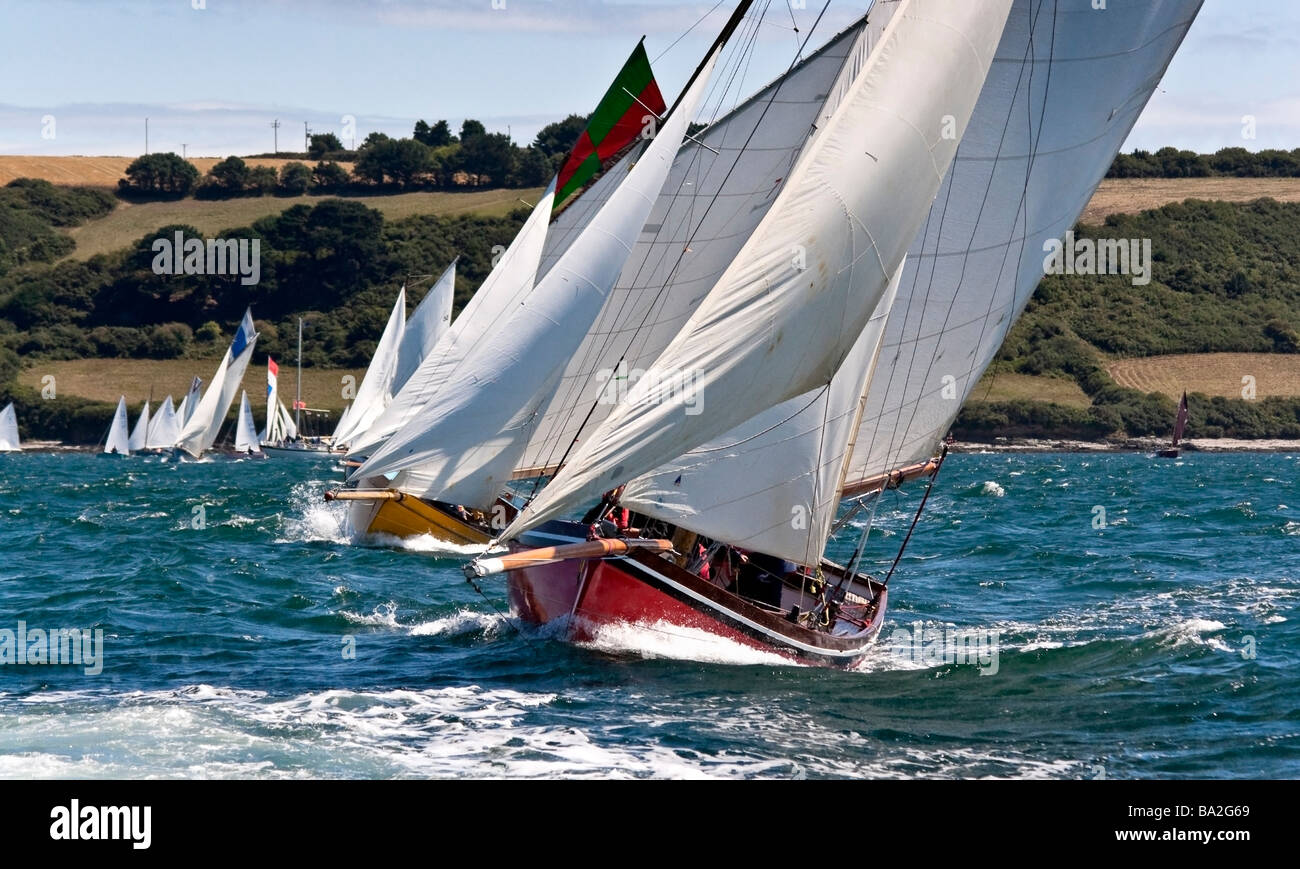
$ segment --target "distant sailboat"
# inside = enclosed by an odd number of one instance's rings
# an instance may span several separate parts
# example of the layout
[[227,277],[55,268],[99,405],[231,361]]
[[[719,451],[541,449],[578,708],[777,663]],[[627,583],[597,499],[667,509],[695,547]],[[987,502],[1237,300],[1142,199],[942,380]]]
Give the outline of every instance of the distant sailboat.
[[183,398],[176,411],[179,425],[182,430],[189,422],[201,398],[202,379],[196,375],[192,381],[189,391]]
[[[279,454],[318,455],[332,451],[325,439],[305,439],[301,437],[296,418],[285,407],[278,394],[278,365],[268,356],[267,391],[267,425],[260,439],[262,450]],[[298,356],[298,398],[294,403],[301,410],[302,333],[302,319],[299,323]]]
[[172,396],[168,395],[151,419],[147,430],[145,447],[150,450],[163,450],[170,449],[178,440],[180,432],[180,425],[174,405]]
[[125,397],[121,396],[118,403],[107,434],[102,454],[109,455],[119,455],[126,456],[130,454],[130,437],[128,429],[128,414]]
[[252,410],[245,390],[241,396],[241,402],[237,421],[234,448],[236,452],[251,455],[256,454],[260,455],[262,451],[255,425]]
[[150,403],[146,400],[135,426],[131,431],[128,442],[129,450],[133,453],[138,453],[146,449],[148,431],[150,419]]
[[237,330],[231,345],[226,352],[211,382],[181,432],[176,447],[194,458],[200,457],[214,445],[237,393],[245,371],[251,359],[258,336],[254,329],[251,310],[247,310]]
[[1179,445],[1184,433],[1189,417],[1187,395],[1185,390],[1178,406],[1173,433],[1171,447],[1157,452],[1157,456],[1163,458],[1180,458],[1181,452]]
[[14,406],[11,401],[0,413],[0,452],[14,452],[22,450]]

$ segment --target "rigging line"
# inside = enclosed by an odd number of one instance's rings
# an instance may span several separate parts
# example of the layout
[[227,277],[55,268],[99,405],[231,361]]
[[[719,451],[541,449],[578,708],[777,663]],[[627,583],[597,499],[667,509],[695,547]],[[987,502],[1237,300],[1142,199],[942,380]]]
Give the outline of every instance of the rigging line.
[[[1047,68],[1043,102],[1039,112],[1037,131],[1029,158],[1019,204],[1019,210],[1025,213],[1026,232],[1021,237],[1019,254],[1017,258],[1015,277],[1019,277],[1020,265],[1023,261],[1025,248],[1028,241],[1028,227],[1029,219],[1027,205],[1029,186],[1045,126],[1044,122],[1051,91],[1052,63],[1054,58],[1055,42],[1059,10],[1059,0],[1053,0],[1052,30],[1047,53]],[[990,295],[988,309],[982,322],[979,342],[982,344],[995,299]],[[1016,318],[1009,315],[1006,319],[1006,324],[998,341],[999,346],[1004,342]],[[1015,305],[1018,289],[1013,285],[1012,292],[1011,307]],[[1028,120],[1033,129],[1032,107],[1027,106]],[[998,281],[1002,280],[1000,271]],[[1031,292],[1036,291],[1037,284]],[[1031,32],[1031,46],[1033,41]]]
[[[893,575],[918,524],[929,497],[932,492],[939,473],[948,454],[946,445],[941,452],[938,464],[923,495],[911,525],[887,574],[881,583],[882,590],[886,588]],[[873,599],[873,603],[879,596],[878,593]]]
[[[739,159],[749,146],[780,91],[785,79],[783,78],[774,89],[758,120],[738,152],[735,160],[720,184],[718,190],[711,199],[701,218],[701,223],[719,199],[722,190],[739,163]],[[671,282],[685,255],[686,250],[694,239],[694,231],[682,249],[664,284],[660,288],[633,336],[632,341],[644,328],[649,314]],[[590,419],[597,404],[593,404],[561,459],[557,467],[562,466],[578,442],[582,429]],[[805,46],[812,37],[830,5],[831,0],[827,0],[804,41]],[[798,63],[797,58],[786,72],[787,77]],[[624,361],[626,351],[619,361]]]
[[485,593],[478,583],[472,578],[467,576],[466,581],[484,600],[503,621],[510,627],[527,643],[531,643],[531,641],[515,623],[504,613],[495,604]]
[[723,4],[726,0],[719,0],[711,9],[702,16],[653,59],[653,63],[656,63],[679,43]]
[[[940,211],[929,275],[919,313],[922,321],[933,291],[947,213],[952,201],[955,174],[957,169],[955,156],[942,211]],[[908,442],[906,433],[914,423],[920,402],[914,404],[906,426],[900,426],[907,401],[901,401],[894,415],[894,426],[886,453],[886,465],[895,464],[901,461],[902,449]],[[1026,46],[1017,79],[1017,93],[1024,81],[1026,67],[1029,68],[1030,90],[1032,94],[1033,66],[1031,60],[1033,53],[1033,36],[1042,5],[1035,8],[1034,16],[1029,25],[1031,38]],[[966,267],[974,242],[973,234],[968,241],[961,273],[944,317],[944,321],[937,334],[942,336],[947,327],[964,281]],[[1008,107],[994,161],[994,165],[1004,149],[1014,110],[1014,97]],[[910,383],[918,362],[921,323],[918,323],[918,339],[912,343],[905,380]],[[991,169],[974,226],[978,227],[988,200],[995,173]],[[918,263],[913,282],[913,291],[909,293],[906,322],[910,320],[912,308],[917,298],[915,289],[920,280],[921,263]],[[876,419],[873,442],[885,415],[890,411],[883,407]],[[897,381],[898,367],[895,363],[891,368],[888,393]],[[932,358],[926,365],[925,378],[931,373],[936,360]],[[933,207],[926,221],[926,234],[934,212]],[[923,249],[925,235],[921,238]]]
[[[606,311],[602,305],[602,311],[598,316],[598,325],[612,319],[611,327],[600,345],[596,346],[597,342],[593,340],[583,355],[583,369],[589,368],[588,361],[594,359],[598,360],[603,358],[613,342],[617,339],[617,333],[612,327],[617,325],[621,320],[623,312],[631,302],[631,293],[626,293],[619,304],[618,310],[612,310]],[[761,16],[746,27],[753,28],[748,35],[743,34],[739,40],[734,41],[730,48],[732,56],[727,62],[732,70],[729,79],[721,89],[718,95],[718,103],[714,110],[714,117],[721,110],[727,94],[730,90],[740,63],[740,59],[756,45],[757,28],[761,20]],[[581,387],[570,381],[567,387],[562,383],[556,389],[557,397],[560,390],[564,389],[566,395],[571,396],[574,402],[581,394]],[[697,172],[702,171],[700,164],[705,157],[701,149],[696,149],[691,164],[685,171],[688,176],[691,171]],[[552,467],[552,461],[558,448],[563,441],[557,438],[551,445],[541,467]],[[648,251],[632,281],[633,288],[647,267],[651,255]],[[590,419],[599,403],[599,398],[589,410],[582,423],[575,433],[575,440],[580,436],[582,429]],[[671,206],[683,195],[682,190],[687,184],[683,183],[671,195],[668,213],[671,213]],[[627,355],[626,349],[611,370],[611,379],[618,377],[618,372]],[[687,214],[684,222],[688,228],[693,215],[694,195],[689,195],[692,211]],[[536,495],[542,481],[541,476],[535,482],[528,500]],[[665,227],[661,225],[655,236],[655,240],[650,247],[653,252],[653,245],[664,232]],[[561,458],[561,464],[572,449],[572,443]],[[611,381],[607,381],[597,394],[603,394]],[[542,418],[536,423],[539,428],[547,415],[543,411]],[[666,249],[658,261],[660,265],[668,253]],[[762,14],[765,14],[771,0],[767,1]],[[560,402],[560,406],[568,406],[570,402]],[[556,402],[552,400],[548,407],[555,406]],[[631,340],[635,342],[636,332]],[[562,371],[560,380],[564,380]],[[653,300],[650,309],[654,308]],[[553,466],[558,469],[558,463]],[[681,257],[684,253],[679,255],[679,262]],[[697,182],[700,177],[696,175]],[[715,83],[714,88],[718,87]]]

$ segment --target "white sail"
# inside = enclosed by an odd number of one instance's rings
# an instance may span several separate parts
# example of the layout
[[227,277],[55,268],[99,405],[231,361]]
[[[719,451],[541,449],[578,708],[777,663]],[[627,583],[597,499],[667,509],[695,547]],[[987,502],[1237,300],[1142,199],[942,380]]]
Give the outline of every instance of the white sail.
[[21,446],[16,415],[13,403],[9,402],[0,413],[0,452],[6,452],[21,451]]
[[278,425],[284,439],[289,440],[295,440],[298,436],[298,430],[292,415],[285,407],[282,402],[278,402]]
[[399,293],[369,366],[358,389],[347,417],[335,430],[332,441],[336,444],[350,444],[356,436],[363,433],[386,409],[394,397],[393,381],[397,369],[399,352],[405,329],[405,286]]
[[660,193],[717,58],[715,49],[673,113],[667,118],[623,182],[552,269],[513,312],[469,354],[436,399],[425,408],[422,417],[392,437],[357,472],[363,478],[409,469],[401,488],[430,497],[483,508],[490,507],[523,455],[532,421],[600,311]]
[[862,21],[832,39],[778,80],[773,81],[698,134],[683,145],[645,227],[601,313],[571,359],[531,437],[519,471],[529,475],[553,468],[578,436],[589,432],[607,416],[626,380],[611,383],[610,372],[634,372],[648,368],[670,342],[767,213],[812,132],[827,116],[828,95],[837,93],[839,77],[851,81],[869,52],[873,29],[887,23],[890,4],[879,4],[886,14],[873,11],[868,28]]
[[479,289],[386,410],[362,435],[349,445],[350,457],[357,458],[365,456],[414,419],[444,386],[451,373],[460,369],[468,355],[481,344],[488,334],[499,329],[505,318],[533,288],[539,262],[545,242],[554,198],[554,180],[513,240]]
[[188,424],[198,406],[201,396],[201,378],[195,376],[192,381],[190,389],[183,398],[177,410],[177,414],[182,430]]
[[1084,2],[1065,4],[1043,0],[1016,0],[993,66],[951,170],[923,228],[912,243],[899,298],[889,322],[881,362],[868,395],[850,478],[868,477],[931,457],[1042,278],[1045,240],[1059,238],[1075,224],[1142,111],[1199,10],[1202,0],[1156,0],[1140,3],[1113,3],[1101,11]]
[[242,394],[236,429],[235,444],[235,450],[239,452],[261,452],[259,440],[255,425],[252,409],[245,390]]
[[619,504],[717,540],[803,564],[818,564],[840,502],[840,483],[871,371],[875,366],[888,315],[892,307],[902,272],[900,267],[843,365],[829,384],[763,412],[741,426],[628,483]]
[[124,395],[119,400],[107,434],[103,450],[106,454],[129,455],[128,414]]
[[905,0],[898,8],[839,107],[808,148],[762,224],[671,344],[504,535],[508,538],[682,454],[771,407],[828,383],[864,330],[927,213],[972,112],[1002,32],[1012,0]]
[[176,446],[196,458],[211,448],[217,439],[252,356],[258,335],[254,332],[251,311],[246,311],[231,346],[226,352],[211,382],[184,427]]
[[130,434],[128,443],[130,451],[137,452],[146,448],[148,431],[150,419],[150,405],[147,400],[135,425]]
[[452,315],[457,262],[453,261],[429,290],[406,322],[391,389],[394,395],[399,393],[450,326]]
[[150,449],[164,449],[172,447],[178,441],[180,430],[180,426],[175,409],[172,396],[168,395],[160,406],[158,411],[151,419],[147,430],[145,448]]

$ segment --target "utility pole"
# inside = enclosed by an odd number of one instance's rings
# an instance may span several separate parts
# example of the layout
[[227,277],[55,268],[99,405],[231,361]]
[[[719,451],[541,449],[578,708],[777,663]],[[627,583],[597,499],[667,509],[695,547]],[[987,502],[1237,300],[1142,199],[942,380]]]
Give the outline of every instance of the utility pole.
[[182,151],[183,151],[182,155],[183,159],[187,159],[187,143],[182,143]]
[[304,151],[310,151],[310,130],[308,122],[304,121]]
[[145,119],[145,155],[149,155],[149,146],[148,142],[149,130],[149,120],[147,116]]
[[278,118],[269,125],[273,128],[274,134],[274,150],[273,152],[278,154],[278,130],[281,125]]

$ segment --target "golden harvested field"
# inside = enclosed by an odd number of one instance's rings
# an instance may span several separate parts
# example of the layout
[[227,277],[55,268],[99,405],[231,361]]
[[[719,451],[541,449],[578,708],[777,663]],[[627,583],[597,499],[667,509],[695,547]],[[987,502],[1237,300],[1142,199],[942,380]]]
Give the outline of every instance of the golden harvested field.
[[[220,359],[155,360],[89,359],[40,363],[22,372],[19,377],[20,383],[41,390],[45,375],[54,375],[57,395],[77,396],[114,403],[120,395],[125,395],[133,417],[138,411],[140,404],[152,394],[155,404],[171,394],[177,404],[185,396],[194,375],[203,378],[205,388]],[[341,377],[352,374],[358,387],[364,374],[362,370],[303,368],[303,398],[309,407],[333,410],[337,416],[347,402],[342,398]],[[265,403],[265,354],[256,354],[245,375],[243,387],[249,394],[250,402],[259,415]],[[280,359],[279,390],[286,407],[291,407],[296,387],[296,368]]]
[[1109,363],[1106,367],[1112,378],[1121,385],[1149,392],[1159,392],[1174,398],[1179,397],[1184,390],[1229,398],[1243,398],[1243,378],[1249,376],[1255,378],[1256,398],[1275,396],[1291,397],[1300,396],[1300,355],[1257,353],[1211,353],[1151,357],[1120,360]]
[[1192,179],[1104,179],[1083,214],[1080,222],[1094,224],[1102,223],[1107,215],[1118,213],[1135,213],[1191,198],[1235,202],[1243,202],[1265,197],[1270,197],[1283,202],[1300,202],[1300,178],[1234,178],[1213,177]]
[[[277,214],[296,204],[313,205],[332,197],[314,196],[285,197],[265,196],[224,200],[202,200],[192,199],[134,204],[123,202],[109,215],[69,230],[77,246],[69,258],[81,260],[127,247],[148,233],[168,224],[181,223],[193,226],[210,237],[225,230],[249,225],[262,217]],[[538,189],[502,189],[468,192],[416,192],[379,196],[347,197],[384,213],[386,219],[395,220],[415,215],[453,215],[471,213],[500,217],[523,205],[519,200],[536,202],[542,191]]]
[[1016,373],[989,373],[985,374],[972,393],[970,401],[998,401],[1029,400],[1051,402],[1073,407],[1087,407],[1091,405],[1091,400],[1074,381],[1051,377],[1035,376]]
[[[0,187],[18,177],[41,178],[55,184],[109,187],[116,188],[118,181],[124,177],[125,170],[135,158],[118,156],[44,156],[0,155]],[[278,170],[287,162],[308,162],[309,166],[314,161],[295,161],[287,159],[250,158],[245,161],[251,166],[270,166]],[[198,157],[189,160],[203,175],[222,158]],[[350,172],[352,163],[340,163]]]

